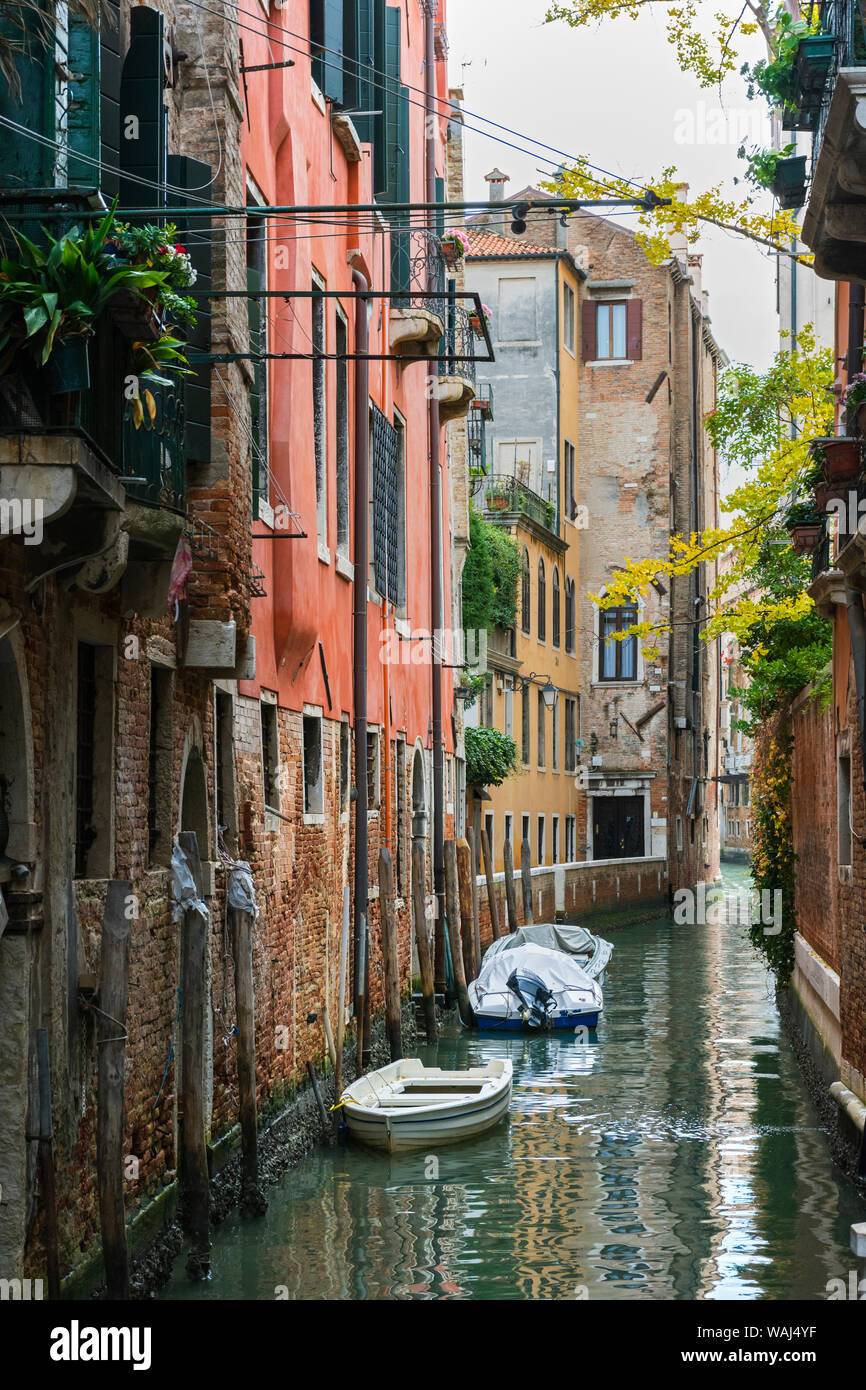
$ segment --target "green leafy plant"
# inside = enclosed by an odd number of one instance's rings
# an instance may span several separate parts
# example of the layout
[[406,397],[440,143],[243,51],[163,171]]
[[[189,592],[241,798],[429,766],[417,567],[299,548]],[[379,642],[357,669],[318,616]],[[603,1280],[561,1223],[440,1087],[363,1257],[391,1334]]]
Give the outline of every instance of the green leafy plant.
[[818,27],[818,19],[813,23],[802,20],[795,20],[789,12],[781,10],[775,18],[775,50],[773,58],[769,60],[761,59],[752,66],[745,64],[739,69],[747,82],[747,95],[752,100],[757,93],[763,94],[771,107],[784,107],[793,108],[795,103],[795,68],[798,51],[803,38],[815,32]]
[[476,786],[498,786],[518,768],[518,747],[512,738],[493,728],[466,728],[465,735],[467,785]]
[[139,341],[133,344],[133,364],[136,374],[147,377],[163,385],[173,385],[172,380],[161,373],[167,370],[173,372],[175,376],[185,376],[191,373],[184,350],[185,344],[183,340],[166,333],[154,342]]
[[24,351],[38,367],[45,365],[57,341],[93,333],[96,322],[116,295],[125,291],[138,295],[145,290],[165,284],[163,273],[131,264],[117,264],[105,245],[114,219],[112,211],[97,225],[82,230],[76,226],[57,238],[46,232],[46,247],[38,246],[19,232],[15,238],[20,259],[5,256],[0,262],[0,373],[6,372],[18,353]]
[[515,624],[521,560],[519,546],[503,529],[486,521],[473,510],[470,514],[470,549],[465,562],[462,582],[464,627],[468,630],[491,632],[495,627],[509,628]]
[[785,514],[785,523],[786,529],[791,530],[798,526],[823,524],[826,519],[818,509],[814,501],[810,500],[791,502]]
[[779,162],[788,158],[795,153],[795,144],[789,144],[779,149],[764,149],[756,145],[747,152],[745,145],[741,145],[737,151],[738,158],[746,160],[747,166],[744,179],[757,188],[772,189]]

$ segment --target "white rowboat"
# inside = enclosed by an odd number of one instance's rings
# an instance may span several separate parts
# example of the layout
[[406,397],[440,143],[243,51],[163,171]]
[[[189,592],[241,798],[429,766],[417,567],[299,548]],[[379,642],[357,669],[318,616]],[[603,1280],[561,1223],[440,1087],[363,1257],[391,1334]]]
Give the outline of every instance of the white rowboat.
[[509,1109],[512,1087],[512,1065],[510,1060],[495,1059],[482,1066],[450,1071],[424,1065],[420,1059],[404,1059],[362,1076],[343,1091],[341,1098],[346,1123],[351,1135],[368,1145],[393,1153],[447,1144],[475,1137],[496,1125]]

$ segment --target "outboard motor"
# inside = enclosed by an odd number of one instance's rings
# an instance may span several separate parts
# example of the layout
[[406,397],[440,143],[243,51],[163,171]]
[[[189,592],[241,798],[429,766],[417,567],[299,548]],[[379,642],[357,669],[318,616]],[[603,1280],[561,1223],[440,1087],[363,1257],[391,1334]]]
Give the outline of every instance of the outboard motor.
[[520,1014],[525,1024],[531,1028],[548,1028],[551,1015],[556,1008],[554,996],[538,975],[530,971],[522,971],[514,970],[506,982],[508,990],[516,996],[520,1003]]

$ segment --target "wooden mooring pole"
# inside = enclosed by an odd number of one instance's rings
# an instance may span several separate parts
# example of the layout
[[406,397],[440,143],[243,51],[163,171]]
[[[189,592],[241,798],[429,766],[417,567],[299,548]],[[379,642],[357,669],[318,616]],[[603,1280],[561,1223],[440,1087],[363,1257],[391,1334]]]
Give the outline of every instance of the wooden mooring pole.
[[229,907],[234,955],[234,975],[238,1034],[237,1041],[237,1066],[239,1097],[239,1113],[242,1140],[241,1195],[241,1210],[246,1215],[261,1215],[267,1210],[267,1203],[259,1183],[256,1090],[255,1015],[253,964],[253,938],[254,918],[250,912]]
[[390,851],[384,847],[379,850],[378,868],[380,917],[385,997],[386,1029],[392,1062],[402,1058],[400,979],[393,863]]
[[342,1080],[348,962],[350,921],[350,887],[344,886],[343,899],[338,1008],[336,1045],[335,1074],[335,1100],[339,1100],[342,1093]]
[[480,870],[480,838],[472,827],[468,827],[467,834],[471,858],[471,882],[473,926],[473,951],[474,969],[473,978],[477,977],[480,970],[482,955],[480,932],[480,905],[478,881]]
[[416,940],[421,978],[423,1005],[427,1043],[431,1045],[437,1042],[438,1034],[435,1012],[433,962],[426,916],[426,852],[423,842],[414,842],[412,849],[412,885]]
[[463,958],[466,977],[469,983],[477,977],[478,967],[475,957],[473,899],[473,879],[472,852],[467,838],[462,838],[457,841],[457,863]]
[[495,890],[493,863],[491,849],[486,829],[481,830],[481,845],[486,881],[490,920],[493,939],[497,940],[501,935],[499,923],[498,906]]
[[124,1196],[124,1182],[125,1058],[126,1054],[129,953],[131,926],[127,911],[132,892],[132,883],[117,880],[109,882],[103,919],[97,1022],[97,1171],[102,1249],[106,1278],[106,1296],[112,1300],[126,1300],[130,1296]]
[[510,839],[506,838],[503,847],[503,857],[508,926],[509,934],[518,931],[519,923],[517,912],[512,845]]
[[524,924],[534,924],[532,893],[531,866],[531,848],[528,838],[524,838],[521,845],[521,873],[524,919]]
[[[203,1095],[206,986],[206,956],[208,920],[193,908],[184,912],[181,945],[182,1036],[181,1118],[179,1171],[184,1231],[190,1243],[186,1268],[192,1279],[207,1279],[210,1269],[209,1188]],[[186,857],[200,898],[203,885],[200,856],[195,832],[181,831],[177,839]]]
[[460,899],[458,869],[457,846],[454,840],[445,840],[444,845],[444,858],[446,889],[446,920],[458,1008],[461,1020],[467,1028],[473,1025],[474,1017],[469,1001],[462,949]]

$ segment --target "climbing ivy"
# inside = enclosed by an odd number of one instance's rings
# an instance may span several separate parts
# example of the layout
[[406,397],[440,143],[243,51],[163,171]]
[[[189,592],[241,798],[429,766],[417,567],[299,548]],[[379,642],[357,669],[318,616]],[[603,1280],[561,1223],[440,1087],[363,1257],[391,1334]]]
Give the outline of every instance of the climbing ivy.
[[794,938],[797,930],[795,907],[795,854],[793,846],[790,799],[793,739],[784,714],[780,714],[762,730],[758,738],[752,776],[752,856],[751,871],[754,884],[760,895],[767,891],[773,904],[775,891],[781,892],[781,914],[773,913],[774,921],[771,927],[761,919],[764,914],[758,912],[751,914],[758,919],[750,924],[750,935],[753,945],[764,956],[780,983],[786,982],[792,971],[794,962]]
[[501,527],[487,522],[473,510],[470,514],[470,548],[463,571],[463,619],[466,630],[491,632],[495,627],[512,627],[516,621],[518,588],[521,560],[519,546]]
[[517,767],[517,746],[513,739],[493,728],[482,727],[476,728],[470,727],[465,730],[466,770],[467,785],[475,786],[499,786]]

